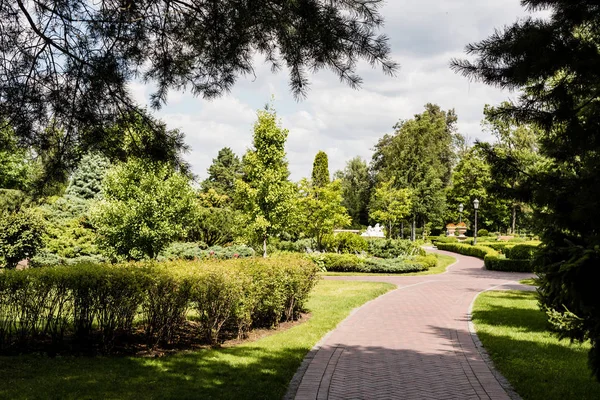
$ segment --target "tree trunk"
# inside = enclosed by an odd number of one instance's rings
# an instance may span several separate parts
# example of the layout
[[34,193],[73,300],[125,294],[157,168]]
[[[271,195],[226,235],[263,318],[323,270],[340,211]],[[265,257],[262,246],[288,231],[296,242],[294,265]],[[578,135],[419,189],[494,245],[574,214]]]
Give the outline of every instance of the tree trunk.
[[267,258],[267,235],[264,235],[263,242],[263,258]]
[[426,239],[426,234],[425,221],[423,221],[423,228],[422,237],[425,242]]
[[392,239],[392,224],[393,223],[389,222],[388,227],[388,239]]
[[403,239],[404,239],[404,223],[402,220],[401,225],[401,231],[400,238]]
[[517,204],[513,204],[512,211],[512,223],[511,232],[514,236],[516,229],[516,210]]
[[411,226],[411,241],[413,241],[413,243],[416,239],[416,217],[417,216],[413,215],[413,220]]

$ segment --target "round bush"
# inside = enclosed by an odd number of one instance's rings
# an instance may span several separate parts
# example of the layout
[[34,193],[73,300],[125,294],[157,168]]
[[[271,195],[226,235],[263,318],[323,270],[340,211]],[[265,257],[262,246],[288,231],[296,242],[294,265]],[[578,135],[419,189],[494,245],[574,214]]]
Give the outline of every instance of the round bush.
[[485,229],[480,229],[478,232],[478,236],[480,237],[484,237],[489,236],[489,231]]

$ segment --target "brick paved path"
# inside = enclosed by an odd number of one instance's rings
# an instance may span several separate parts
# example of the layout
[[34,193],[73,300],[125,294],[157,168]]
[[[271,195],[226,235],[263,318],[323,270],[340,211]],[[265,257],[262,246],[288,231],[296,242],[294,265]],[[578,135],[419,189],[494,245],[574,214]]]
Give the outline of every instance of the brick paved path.
[[[332,279],[391,282],[399,288],[368,303],[357,310],[324,339],[318,349],[307,356],[308,366],[290,387],[297,387],[295,398],[299,400],[310,399],[510,399],[497,377],[497,373],[491,371],[477,348],[478,339],[469,330],[469,306],[478,293],[494,287],[505,289],[528,289],[515,282],[531,275],[525,274],[496,272],[484,270],[482,260],[441,251],[437,252],[455,257],[458,261],[443,274],[427,276],[403,277],[374,276],[338,277],[326,278]],[[294,397],[292,392],[287,397]]]

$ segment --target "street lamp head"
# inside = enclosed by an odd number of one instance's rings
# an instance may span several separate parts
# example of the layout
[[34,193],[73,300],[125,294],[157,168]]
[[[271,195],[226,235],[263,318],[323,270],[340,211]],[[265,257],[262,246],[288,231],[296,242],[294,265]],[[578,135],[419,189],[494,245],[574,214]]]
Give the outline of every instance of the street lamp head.
[[458,205],[458,210],[461,214],[463,211],[463,205],[462,203]]
[[474,209],[476,209],[476,211],[479,207],[479,201],[480,200],[476,199],[473,201]]

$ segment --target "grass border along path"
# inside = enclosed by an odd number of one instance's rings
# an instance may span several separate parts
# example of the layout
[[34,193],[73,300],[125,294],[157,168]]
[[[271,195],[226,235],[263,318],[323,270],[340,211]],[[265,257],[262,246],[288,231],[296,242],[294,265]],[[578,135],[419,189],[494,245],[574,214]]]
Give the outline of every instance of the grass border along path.
[[489,354],[495,366],[510,383],[524,400],[569,400],[600,399],[600,384],[592,377],[587,365],[588,343],[580,344],[572,344],[567,340],[560,340],[550,332],[545,314],[539,309],[535,292],[513,291],[492,291],[481,293],[475,302],[473,310],[473,321],[478,337]]
[[346,272],[320,272],[319,274],[323,276],[399,276],[397,277],[406,276],[418,276],[438,274],[446,272],[447,267],[451,265],[457,261],[454,257],[446,255],[438,254],[438,262],[436,267],[430,269],[425,271],[408,273],[396,273],[398,274],[382,273]]
[[189,352],[158,358],[124,357],[62,357],[30,356],[0,357],[0,398],[5,399],[231,399],[280,399],[307,352],[328,332],[333,329],[355,308],[395,288],[393,284],[381,283],[330,281],[320,281],[312,293],[307,305],[312,315],[308,321],[292,328],[255,341],[233,347]]

